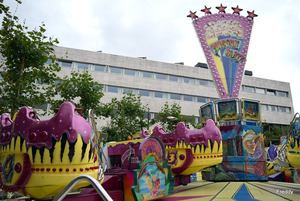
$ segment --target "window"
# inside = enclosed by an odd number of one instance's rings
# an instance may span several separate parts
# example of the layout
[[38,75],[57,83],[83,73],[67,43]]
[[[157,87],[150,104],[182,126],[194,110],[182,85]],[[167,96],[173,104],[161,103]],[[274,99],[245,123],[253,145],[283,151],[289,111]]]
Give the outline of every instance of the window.
[[74,67],[75,68],[87,70],[89,69],[89,64],[83,63],[81,63],[75,62]]
[[183,78],[184,83],[194,84],[194,79],[190,78]]
[[8,105],[6,100],[5,103],[3,99],[4,98],[0,98],[0,103],[3,102],[4,102],[5,106],[7,106]]
[[124,88],[123,91],[123,93],[128,94],[128,93],[135,94],[136,94],[136,89],[134,89]]
[[265,89],[260,88],[256,88],[256,93],[263,94],[265,94]]
[[167,94],[162,92],[154,92],[154,97],[159,98],[167,98]]
[[38,109],[47,110],[48,106],[48,104],[43,104],[40,106],[33,106],[34,109]]
[[278,110],[277,106],[275,106],[269,105],[269,110],[272,111],[278,111]]
[[120,87],[108,86],[107,87],[107,92],[116,93],[121,93],[121,88]]
[[213,102],[218,99],[213,98],[210,98],[210,101]]
[[288,107],[283,107],[279,106],[279,111],[281,112],[290,113],[290,108]]
[[254,90],[254,87],[244,86],[244,91],[247,92],[252,92],[253,94]]
[[109,73],[120,74],[122,74],[122,69],[121,68],[109,67]]
[[154,76],[155,79],[166,80],[167,79],[167,75],[163,74],[159,74],[155,73]]
[[48,64],[52,64],[52,60],[50,59],[48,59],[45,64],[50,65]]
[[93,86],[97,87],[101,87],[102,88],[98,90],[101,92],[102,92],[104,87],[105,86],[101,85],[96,84]]
[[105,72],[105,66],[101,65],[92,65],[91,68],[91,70],[96,71]]
[[277,91],[277,95],[283,97],[288,97],[288,93],[287,92]]
[[63,81],[59,80],[55,80],[57,81],[54,81],[55,86],[56,85],[61,83]]
[[261,110],[268,110],[268,106],[264,104],[261,104]]
[[177,100],[181,100],[181,95],[179,94],[171,94],[170,92],[169,97],[170,99]]
[[144,119],[149,119],[150,121],[151,117],[151,113],[150,112],[146,112],[145,114],[144,112]]
[[267,94],[270,95],[274,95],[275,97],[275,90],[273,90],[267,89]]
[[124,74],[126,75],[137,76],[137,71],[136,70],[124,69]]
[[181,82],[181,78],[177,76],[175,76],[169,75],[169,81],[180,82]]
[[70,61],[63,61],[61,60],[58,62],[61,67],[67,67],[71,68],[72,66],[72,62]]
[[146,72],[141,71],[140,73],[140,77],[151,78],[152,78],[152,73]]
[[210,87],[215,87],[215,83],[212,81],[208,81]]
[[147,90],[139,90],[139,95],[143,96],[152,97],[152,92]]
[[48,85],[48,83],[41,83],[41,78],[39,78],[36,80],[36,84],[43,85]]
[[194,96],[184,95],[183,96],[183,100],[185,101],[189,101],[194,102]]
[[196,82],[198,85],[202,85],[207,86],[208,84],[207,80],[196,80]]
[[185,116],[188,121],[191,121],[196,123],[196,118],[192,116]]
[[197,102],[206,103],[208,102],[207,98],[203,97],[197,97]]

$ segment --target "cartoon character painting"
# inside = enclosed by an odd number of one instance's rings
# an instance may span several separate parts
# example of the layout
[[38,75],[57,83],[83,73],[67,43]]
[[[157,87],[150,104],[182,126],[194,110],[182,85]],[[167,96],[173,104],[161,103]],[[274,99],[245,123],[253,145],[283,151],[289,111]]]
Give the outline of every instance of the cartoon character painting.
[[164,195],[164,191],[166,182],[166,177],[165,172],[161,165],[158,163],[152,162],[148,164],[141,170],[138,181],[139,185],[139,191],[142,198],[143,196],[146,201],[148,197],[150,200],[151,198],[156,197],[160,195]]
[[248,130],[245,136],[244,135],[243,144],[245,149],[248,153],[250,158],[256,159],[260,157],[263,153],[263,147],[261,143],[261,139],[263,138],[263,135],[261,134],[256,135],[254,131],[252,130]]

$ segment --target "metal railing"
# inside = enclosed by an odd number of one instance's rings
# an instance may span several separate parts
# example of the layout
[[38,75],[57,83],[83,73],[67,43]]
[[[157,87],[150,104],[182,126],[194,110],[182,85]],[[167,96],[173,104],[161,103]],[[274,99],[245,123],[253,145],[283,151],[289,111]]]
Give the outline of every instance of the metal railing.
[[[104,176],[104,172],[106,171],[107,165],[107,160],[104,154],[103,153],[102,147],[99,144],[98,137],[98,133],[96,125],[94,116],[93,111],[92,109],[89,109],[88,114],[88,122],[91,123],[94,131],[96,140],[97,148],[98,162],[98,166],[101,167],[98,171],[98,180],[100,181],[102,180]],[[106,163],[104,165],[102,159],[101,157],[100,159],[100,152],[102,152],[102,156],[104,159]]]
[[73,189],[76,184],[82,181],[86,181],[90,183],[104,201],[113,201],[112,199],[102,186],[96,179],[91,176],[87,175],[82,175],[75,177],[52,201],[59,201],[63,200],[66,195]]

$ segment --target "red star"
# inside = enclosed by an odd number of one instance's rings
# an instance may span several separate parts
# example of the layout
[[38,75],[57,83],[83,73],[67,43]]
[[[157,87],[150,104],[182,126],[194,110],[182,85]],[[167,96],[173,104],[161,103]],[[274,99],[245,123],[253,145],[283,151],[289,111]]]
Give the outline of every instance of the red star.
[[190,11],[190,14],[186,16],[189,17],[194,18],[198,18],[198,16],[196,14],[197,11],[194,12],[194,13]]
[[219,13],[226,13],[225,10],[227,7],[228,6],[223,6],[222,3],[220,7],[216,7],[219,11]]
[[248,16],[246,17],[251,18],[254,19],[252,18],[259,16],[255,14],[254,11],[254,9],[252,12],[248,11],[247,10]]
[[200,11],[205,12],[205,14],[211,14],[210,10],[211,8],[212,7],[208,8],[205,6],[205,8]]
[[237,4],[237,7],[232,7],[233,11],[234,11],[233,14],[237,14],[240,15],[240,11],[244,10],[242,9],[240,9]]

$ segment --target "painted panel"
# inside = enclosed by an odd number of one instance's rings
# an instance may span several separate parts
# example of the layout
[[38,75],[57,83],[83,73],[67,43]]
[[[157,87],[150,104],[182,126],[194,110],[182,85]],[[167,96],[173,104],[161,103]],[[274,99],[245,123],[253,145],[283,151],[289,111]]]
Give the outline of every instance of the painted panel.
[[138,169],[134,170],[134,184],[131,188],[132,194],[135,200],[141,201],[144,200],[151,200],[163,197],[169,195],[173,193],[174,184],[174,180],[172,177],[171,165],[168,165],[168,161],[165,156],[166,155],[164,146],[162,142],[157,137],[151,136],[144,139],[141,144],[139,150],[139,157],[140,161],[136,163]]
[[204,105],[200,107],[201,118],[201,122],[202,124],[207,122],[205,121],[209,119],[216,120],[214,119],[213,110],[213,104],[211,103]]
[[211,171],[203,173],[203,179],[210,180],[267,180],[266,157],[264,153],[264,143],[262,131],[262,127],[258,126],[240,125],[233,126],[221,126],[220,129],[222,133],[223,143],[223,152],[224,156],[222,164],[218,165],[210,170]]
[[221,6],[216,8],[220,11],[216,14],[212,14],[209,8],[205,7],[201,12],[205,12],[205,16],[198,18],[197,14],[191,12],[188,16],[192,18],[194,26],[205,54],[207,61],[212,73],[221,98],[224,99],[238,97],[244,70],[253,23],[253,17],[258,16],[253,12],[249,12],[247,17],[240,16],[239,12],[243,9],[235,8],[231,8],[234,10],[233,14],[226,13],[225,11],[226,7]]
[[258,102],[250,101],[245,101],[247,100],[243,101],[243,118],[249,120],[254,120],[259,121],[260,117],[259,104]]
[[219,120],[234,120],[238,118],[237,109],[237,105],[235,99],[234,101],[230,101],[218,102],[217,104],[219,116]]

